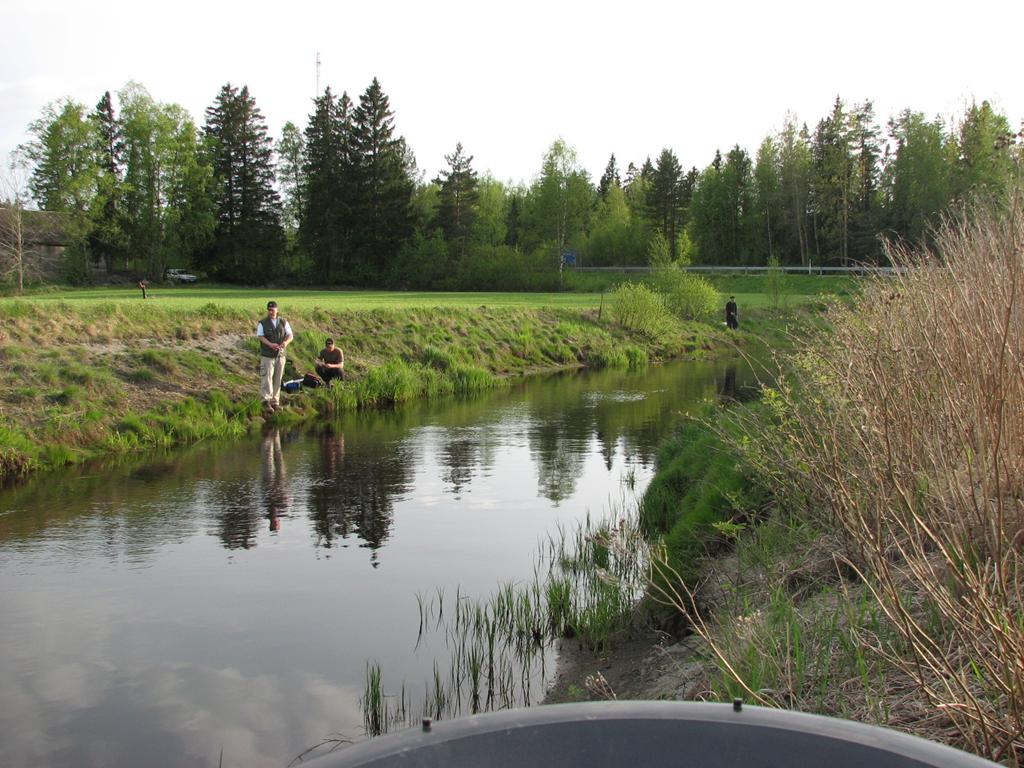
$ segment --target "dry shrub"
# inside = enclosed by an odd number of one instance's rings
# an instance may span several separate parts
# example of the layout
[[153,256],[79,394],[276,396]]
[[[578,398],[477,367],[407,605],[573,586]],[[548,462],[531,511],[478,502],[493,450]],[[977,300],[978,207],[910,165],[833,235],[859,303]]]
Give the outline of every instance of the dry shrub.
[[1024,760],[1024,561],[1024,374],[1022,356],[1024,323],[1024,220],[1018,198],[1006,205],[985,207],[948,221],[938,234],[934,254],[890,248],[892,263],[908,268],[898,277],[876,279],[853,307],[833,310],[833,334],[808,343],[808,352],[795,362],[792,379],[770,401],[774,418],[762,459],[793,494],[821,513],[846,541],[846,559],[861,575],[897,636],[876,648],[889,663],[913,678],[933,706],[955,723],[961,747],[1014,766]]

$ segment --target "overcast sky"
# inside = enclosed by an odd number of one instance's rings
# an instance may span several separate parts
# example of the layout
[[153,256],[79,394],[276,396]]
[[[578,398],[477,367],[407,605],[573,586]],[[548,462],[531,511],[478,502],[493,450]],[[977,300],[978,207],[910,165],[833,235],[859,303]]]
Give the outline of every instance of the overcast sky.
[[435,176],[459,140],[474,157],[474,168],[505,180],[529,182],[538,173],[545,150],[561,136],[596,180],[613,152],[621,168],[672,147],[684,166],[706,167],[716,151],[739,144],[753,154],[763,137],[781,127],[787,110],[812,128],[830,109],[837,94],[849,105],[872,99],[879,123],[908,106],[932,116],[958,117],[971,100],[989,99],[1017,130],[1024,115],[1024,65],[1020,51],[1024,4],[1015,0],[947,3],[859,2],[676,2],[573,0],[369,2],[251,2],[110,0],[100,4],[61,0],[3,0],[0,58],[0,157],[27,139],[26,127],[48,103],[67,96],[92,108],[107,89],[115,94],[131,79],[144,85],[157,101],[184,105],[199,125],[222,84],[248,85],[275,139],[286,120],[305,128],[316,86],[316,54],[321,54],[320,85],[357,98],[376,75],[390,100],[397,132],[406,137],[428,179]]

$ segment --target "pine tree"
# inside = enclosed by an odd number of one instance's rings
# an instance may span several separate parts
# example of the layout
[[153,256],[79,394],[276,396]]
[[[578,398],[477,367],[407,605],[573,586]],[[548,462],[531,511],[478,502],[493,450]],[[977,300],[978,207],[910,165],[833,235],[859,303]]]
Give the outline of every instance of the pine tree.
[[722,177],[728,197],[728,209],[726,239],[730,262],[738,264],[756,262],[753,230],[757,225],[752,216],[754,208],[753,165],[747,152],[736,144],[727,154],[722,170]]
[[449,170],[440,172],[439,177],[433,182],[439,185],[439,195],[438,222],[450,246],[459,260],[465,256],[466,242],[475,217],[478,194],[477,188],[478,182],[477,174],[471,167],[473,157],[465,155],[461,142],[456,145],[454,154],[444,156],[449,165]]
[[520,240],[521,218],[521,198],[519,194],[513,193],[510,196],[505,222],[506,227],[505,244],[512,247],[518,247]]
[[849,116],[850,147],[853,165],[852,185],[852,207],[849,223],[849,258],[859,262],[877,262],[880,255],[877,236],[881,220],[879,193],[879,159],[881,155],[879,140],[879,128],[875,123],[872,101],[854,106]]
[[[602,200],[606,199],[608,194],[609,189],[613,186],[622,186],[614,152],[611,156],[606,168],[599,181],[598,190],[599,195]],[[633,168],[632,163],[629,168]]]
[[812,196],[813,228],[816,250],[827,258],[832,254],[843,266],[847,265],[849,258],[849,227],[854,194],[854,163],[851,151],[849,121],[843,102],[837,97],[830,116],[820,121],[815,132],[813,143],[813,153]]
[[678,256],[678,236],[682,229],[684,210],[688,200],[684,200],[683,174],[679,161],[672,150],[664,148],[650,177],[651,182],[646,199],[648,216],[668,245],[671,259],[675,260]]
[[90,224],[87,246],[94,263],[102,261],[109,273],[118,262],[127,267],[127,238],[125,227],[124,197],[122,180],[124,144],[120,126],[115,117],[110,91],[106,91],[90,117],[95,127],[98,172],[96,193],[90,204],[89,211]]
[[624,191],[628,191],[629,187],[635,182],[639,175],[639,171],[633,162],[630,162],[627,167],[625,180],[623,184]]
[[315,108],[305,131],[304,178],[303,205],[299,233],[300,245],[311,260],[315,278],[319,282],[332,284],[344,279],[348,257],[351,251],[351,234],[356,182],[352,148],[351,101],[345,92],[336,100],[329,87],[315,101]]
[[352,238],[356,272],[353,276],[357,282],[377,282],[381,280],[403,244],[412,233],[413,219],[411,205],[413,183],[408,174],[409,159],[404,140],[394,137],[393,112],[378,81],[375,77],[362,96],[352,115],[353,170],[358,193],[354,199]]
[[218,277],[227,281],[265,283],[279,276],[274,264],[283,250],[280,200],[274,186],[273,144],[262,115],[245,85],[240,91],[227,83],[220,91],[213,106],[206,109],[206,124],[204,131],[217,189],[218,221],[214,242],[207,255],[205,266]]

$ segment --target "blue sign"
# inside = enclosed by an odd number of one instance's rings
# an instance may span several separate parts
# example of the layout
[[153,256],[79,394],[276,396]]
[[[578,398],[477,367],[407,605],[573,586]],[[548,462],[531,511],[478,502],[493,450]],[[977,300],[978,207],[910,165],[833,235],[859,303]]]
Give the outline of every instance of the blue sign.
[[570,251],[565,251],[562,255],[562,263],[569,266],[575,266],[577,257],[577,252],[573,250],[568,250]]

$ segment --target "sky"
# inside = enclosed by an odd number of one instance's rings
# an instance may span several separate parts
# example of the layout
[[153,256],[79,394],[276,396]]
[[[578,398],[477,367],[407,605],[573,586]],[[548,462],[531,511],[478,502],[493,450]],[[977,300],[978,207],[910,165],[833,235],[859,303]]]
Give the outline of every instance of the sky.
[[187,0],[166,3],[3,0],[0,58],[0,159],[29,138],[27,127],[49,103],[67,97],[92,108],[107,89],[114,95],[131,80],[144,85],[156,101],[183,105],[199,125],[223,84],[248,85],[274,139],[288,120],[304,129],[318,88],[316,57],[320,56],[319,87],[348,92],[355,102],[375,76],[390,99],[396,133],[405,137],[427,179],[435,178],[460,141],[477,171],[504,181],[531,183],[553,141],[563,138],[596,182],[613,152],[621,169],[672,148],[684,167],[703,167],[738,143],[753,155],[764,137],[780,129],[788,112],[813,129],[839,96],[848,106],[871,99],[880,125],[905,108],[955,121],[972,101],[989,100],[1018,129],[1024,116],[1024,68],[1019,54],[1024,2],[912,3],[870,0],[847,4],[815,2],[703,2],[564,0],[501,2],[447,0],[362,2]]

